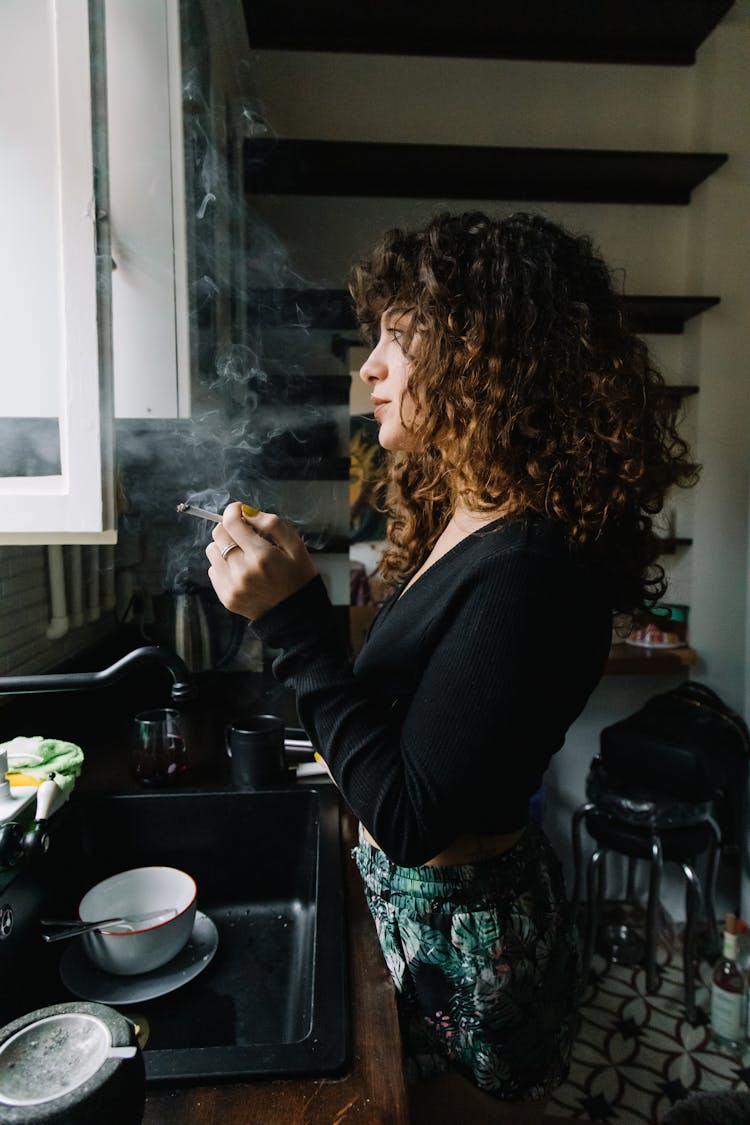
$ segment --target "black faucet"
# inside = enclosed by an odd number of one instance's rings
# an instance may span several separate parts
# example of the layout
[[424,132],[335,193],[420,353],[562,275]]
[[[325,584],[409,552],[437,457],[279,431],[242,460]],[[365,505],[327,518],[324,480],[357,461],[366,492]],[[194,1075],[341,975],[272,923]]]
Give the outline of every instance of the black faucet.
[[145,646],[132,651],[106,669],[95,672],[8,676],[0,677],[0,695],[33,692],[57,692],[87,690],[107,686],[124,675],[133,665],[150,660],[157,660],[170,672],[173,682],[171,692],[172,700],[178,702],[194,697],[195,689],[186,666],[182,659],[169,649],[161,646]]
[[[174,702],[179,702],[194,697],[195,690],[185,663],[171,650],[158,646],[145,646],[132,651],[108,668],[97,672],[48,674],[0,677],[0,694],[77,691],[104,687],[123,676],[133,665],[155,659],[168,669],[172,677],[171,695]],[[28,831],[13,821],[6,821],[0,828],[0,867],[14,867],[23,857],[48,850],[49,838],[46,829],[47,817],[43,814]]]

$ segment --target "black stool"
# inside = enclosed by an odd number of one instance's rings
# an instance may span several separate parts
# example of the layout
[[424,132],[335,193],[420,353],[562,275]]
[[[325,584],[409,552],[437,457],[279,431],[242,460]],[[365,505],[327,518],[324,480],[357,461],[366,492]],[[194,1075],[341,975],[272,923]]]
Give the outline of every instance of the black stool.
[[[702,919],[708,928],[708,957],[718,956],[719,946],[714,903],[714,889],[721,839],[719,828],[712,818],[712,802],[679,800],[660,790],[652,790],[629,784],[605,771],[598,757],[592,761],[586,785],[587,802],[575,812],[572,823],[575,878],[572,900],[576,913],[581,902],[582,868],[581,824],[585,825],[597,845],[588,863],[585,931],[583,961],[584,981],[588,980],[602,906],[606,895],[606,858],[611,851],[628,857],[627,898],[633,899],[635,860],[646,860],[650,865],[645,942],[646,989],[651,993],[659,987],[656,963],[656,932],[660,890],[664,862],[679,863],[686,880],[686,922],[684,944],[685,1005],[688,1020],[695,1020],[694,986],[699,926]],[[707,876],[704,888],[695,868],[695,859],[707,852]]]
[[[582,883],[581,826],[583,822],[597,844],[588,866],[587,914],[584,958],[587,975],[590,968],[599,914],[604,900],[606,855],[612,850],[628,857],[628,898],[633,899],[633,876],[635,861],[646,858],[650,865],[645,944],[647,988],[657,988],[656,952],[656,922],[663,865],[667,860],[680,864],[687,883],[685,943],[685,1000],[689,1019],[694,1020],[694,974],[699,919],[703,914],[708,928],[707,955],[711,960],[719,951],[713,896],[719,852],[738,869],[745,846],[746,822],[745,803],[750,755],[750,733],[744,721],[708,686],[691,681],[649,699],[638,711],[601,730],[599,756],[593,760],[586,786],[587,801],[573,816],[573,842],[576,872],[573,900],[578,908]],[[695,858],[707,854],[707,877],[704,889],[695,870]]]

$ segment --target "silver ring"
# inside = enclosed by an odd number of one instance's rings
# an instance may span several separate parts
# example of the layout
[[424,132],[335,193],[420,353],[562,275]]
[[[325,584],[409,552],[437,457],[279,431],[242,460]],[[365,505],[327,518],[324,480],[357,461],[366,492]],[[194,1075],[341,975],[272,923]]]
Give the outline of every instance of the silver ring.
[[238,547],[238,544],[234,542],[229,542],[221,551],[221,555],[222,559],[226,559],[227,555],[234,549]]

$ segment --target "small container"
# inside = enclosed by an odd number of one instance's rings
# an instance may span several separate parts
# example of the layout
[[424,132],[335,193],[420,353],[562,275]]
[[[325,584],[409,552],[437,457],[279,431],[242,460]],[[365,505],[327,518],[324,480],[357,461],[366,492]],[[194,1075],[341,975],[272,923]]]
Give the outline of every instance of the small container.
[[232,779],[237,788],[248,790],[262,789],[282,784],[288,777],[284,754],[285,723],[280,717],[266,714],[236,719],[228,726],[226,734],[226,750],[230,759]]
[[603,927],[600,931],[598,937],[598,944],[600,952],[611,962],[628,966],[641,963],[644,957],[645,945],[643,941],[632,928],[624,924],[614,924]]
[[746,1039],[750,1041],[750,930],[743,930],[738,936],[737,966],[745,979],[746,985],[746,1024],[745,1029],[746,1035]]
[[746,997],[747,987],[746,977],[737,964],[738,944],[739,934],[726,927],[723,934],[723,954],[713,971],[711,991],[711,1004],[710,1015],[713,1034],[716,1041],[734,1051],[743,1050],[746,1035],[747,1005]]
[[626,643],[646,648],[674,648],[686,645],[688,638],[688,625],[689,605],[658,603],[649,610],[640,610],[635,613],[632,628],[626,639]]
[[164,787],[173,784],[188,767],[186,748],[181,716],[177,710],[168,708],[157,708],[135,715],[132,757],[132,769],[137,782],[146,787]]

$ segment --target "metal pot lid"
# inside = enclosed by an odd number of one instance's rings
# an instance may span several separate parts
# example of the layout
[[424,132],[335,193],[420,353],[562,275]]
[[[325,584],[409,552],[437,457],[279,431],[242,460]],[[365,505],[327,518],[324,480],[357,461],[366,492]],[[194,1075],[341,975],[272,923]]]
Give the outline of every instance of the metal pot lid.
[[0,1105],[19,1107],[39,1106],[70,1094],[88,1081],[107,1060],[114,1058],[132,1058],[138,1048],[132,1046],[114,1047],[110,1030],[103,1020],[94,1015],[83,1012],[70,1011],[43,1017],[21,1028],[0,1046]]

